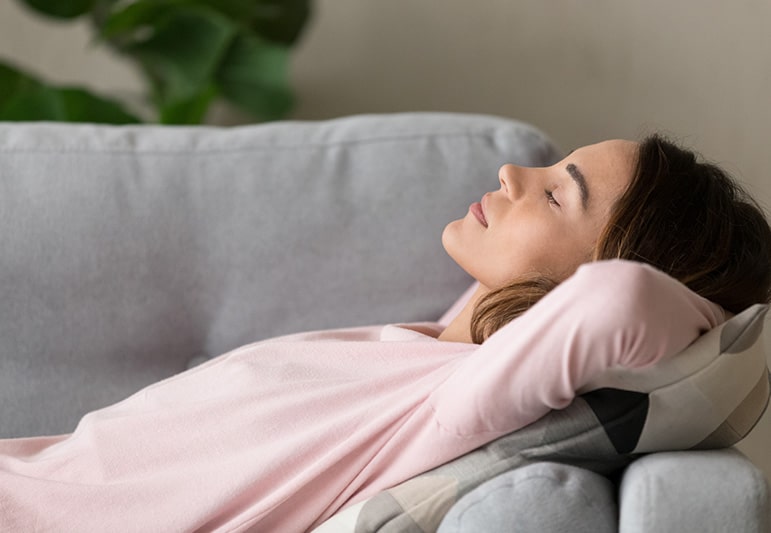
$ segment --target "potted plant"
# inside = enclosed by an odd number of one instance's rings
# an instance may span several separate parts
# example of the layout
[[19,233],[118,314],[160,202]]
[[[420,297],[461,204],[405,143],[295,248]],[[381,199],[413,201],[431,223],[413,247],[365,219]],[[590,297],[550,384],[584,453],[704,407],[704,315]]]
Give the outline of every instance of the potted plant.
[[[96,38],[133,60],[147,81],[149,102],[157,113],[156,121],[165,124],[197,124],[202,122],[211,103],[221,97],[258,120],[274,120],[284,117],[293,106],[293,95],[288,83],[287,71],[289,52],[300,36],[310,16],[310,0],[18,0],[43,15],[65,20],[86,16],[93,23]],[[0,60],[0,120],[50,120],[120,124],[142,122],[119,101],[97,95],[78,87],[53,86],[29,74],[17,66]]]

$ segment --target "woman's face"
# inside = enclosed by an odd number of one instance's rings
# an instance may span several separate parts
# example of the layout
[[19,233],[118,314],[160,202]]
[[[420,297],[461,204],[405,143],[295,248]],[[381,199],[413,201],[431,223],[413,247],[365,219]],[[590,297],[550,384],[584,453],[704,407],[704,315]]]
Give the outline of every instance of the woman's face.
[[570,276],[581,264],[590,260],[596,241],[609,218],[611,206],[631,182],[637,151],[637,143],[623,140],[611,140],[577,149],[552,167],[531,168],[505,164],[499,170],[500,189],[484,194],[482,200],[471,205],[466,216],[447,225],[442,236],[442,242],[448,254],[466,271],[488,289],[500,288],[522,274],[536,273],[560,281]]

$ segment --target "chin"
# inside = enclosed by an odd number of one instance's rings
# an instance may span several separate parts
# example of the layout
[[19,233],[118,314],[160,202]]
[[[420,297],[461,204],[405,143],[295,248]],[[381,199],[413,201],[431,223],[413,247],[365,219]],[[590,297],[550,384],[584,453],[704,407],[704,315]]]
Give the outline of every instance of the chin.
[[446,225],[442,233],[441,239],[442,245],[446,252],[451,257],[462,266],[460,259],[463,255],[464,248],[468,247],[467,237],[464,236],[463,219],[459,219],[451,222]]

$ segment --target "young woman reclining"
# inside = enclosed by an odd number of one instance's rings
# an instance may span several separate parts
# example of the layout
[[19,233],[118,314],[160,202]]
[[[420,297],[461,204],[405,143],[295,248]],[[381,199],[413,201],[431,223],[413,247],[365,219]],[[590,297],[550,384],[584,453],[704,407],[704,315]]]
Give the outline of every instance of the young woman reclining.
[[505,164],[499,171],[500,188],[472,204],[466,216],[447,225],[442,238],[448,254],[480,283],[473,296],[446,328],[436,324],[389,325],[298,334],[247,345],[144,389],[121,402],[85,415],[71,435],[0,440],[0,524],[7,530],[114,531],[302,531],[317,525],[340,509],[459,456],[569,404],[580,388],[613,366],[642,367],[676,355],[701,334],[751,304],[769,301],[771,231],[760,209],[717,167],[695,161],[695,156],[654,135],[641,143],[615,140],[580,148],[549,168],[525,168]]

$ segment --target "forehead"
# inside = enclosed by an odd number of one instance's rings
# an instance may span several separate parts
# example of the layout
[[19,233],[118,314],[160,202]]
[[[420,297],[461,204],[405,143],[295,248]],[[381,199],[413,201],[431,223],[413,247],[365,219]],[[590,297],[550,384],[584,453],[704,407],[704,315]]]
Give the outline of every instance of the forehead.
[[639,143],[632,141],[620,139],[613,139],[586,146],[581,149],[582,155],[595,159],[598,163],[618,169],[623,168],[628,168],[633,165],[639,149]]
[[631,180],[640,143],[626,140],[616,139],[601,142],[586,146],[576,151],[581,169],[585,175],[590,188],[600,193],[615,195],[627,187]]

